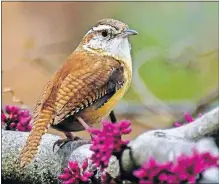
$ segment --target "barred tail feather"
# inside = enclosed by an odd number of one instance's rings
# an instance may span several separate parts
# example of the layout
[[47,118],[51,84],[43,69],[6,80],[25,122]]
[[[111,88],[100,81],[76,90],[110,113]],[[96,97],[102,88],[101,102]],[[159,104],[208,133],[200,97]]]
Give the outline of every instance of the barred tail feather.
[[20,154],[20,166],[23,167],[27,166],[38,152],[38,148],[40,144],[42,137],[47,131],[52,122],[53,118],[53,113],[50,108],[50,110],[43,109],[39,114],[39,115],[34,122],[33,128],[32,129],[27,139],[26,143],[23,148]]

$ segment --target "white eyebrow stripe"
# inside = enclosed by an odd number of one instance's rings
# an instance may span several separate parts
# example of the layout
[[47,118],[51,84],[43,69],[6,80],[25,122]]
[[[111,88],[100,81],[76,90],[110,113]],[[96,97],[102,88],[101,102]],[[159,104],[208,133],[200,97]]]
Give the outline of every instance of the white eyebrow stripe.
[[97,27],[93,27],[92,29],[87,32],[85,36],[91,33],[91,32],[104,30],[115,29],[115,28],[109,25],[98,25]]
[[93,31],[107,30],[110,29],[115,29],[115,28],[109,25],[100,25],[96,27],[93,27]]

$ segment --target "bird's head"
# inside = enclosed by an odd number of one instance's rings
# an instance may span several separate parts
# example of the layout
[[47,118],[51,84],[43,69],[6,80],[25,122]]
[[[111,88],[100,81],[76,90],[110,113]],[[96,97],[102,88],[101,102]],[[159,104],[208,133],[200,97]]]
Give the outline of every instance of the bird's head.
[[131,56],[130,52],[131,48],[129,41],[129,36],[133,35],[137,35],[137,32],[128,28],[128,25],[120,21],[112,19],[104,19],[102,20],[101,20],[94,26],[89,30],[82,40],[80,47],[88,51],[101,54],[101,55],[105,55],[110,56],[123,61],[127,62],[127,60],[131,61]]

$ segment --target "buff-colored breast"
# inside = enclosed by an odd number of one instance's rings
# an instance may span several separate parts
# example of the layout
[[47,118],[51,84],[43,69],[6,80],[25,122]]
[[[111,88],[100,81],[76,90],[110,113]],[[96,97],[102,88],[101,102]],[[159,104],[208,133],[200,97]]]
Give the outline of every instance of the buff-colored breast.
[[91,107],[85,110],[84,111],[82,116],[91,124],[99,123],[103,118],[109,115],[109,114],[115,107],[127,91],[130,85],[131,81],[131,77],[132,73],[130,69],[126,66],[124,66],[124,82],[123,86],[119,89],[117,91],[104,105],[97,109],[96,109],[93,107]]

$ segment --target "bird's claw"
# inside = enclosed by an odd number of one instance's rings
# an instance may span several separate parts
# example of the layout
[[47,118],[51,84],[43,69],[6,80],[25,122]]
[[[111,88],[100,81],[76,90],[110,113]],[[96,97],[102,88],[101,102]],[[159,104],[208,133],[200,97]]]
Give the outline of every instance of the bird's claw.
[[71,141],[82,140],[82,138],[75,136],[72,138],[66,138],[57,140],[53,145],[53,153],[55,149],[55,146],[59,146],[57,147],[61,148],[67,143]]

